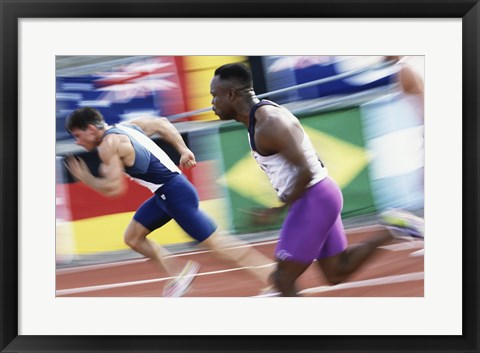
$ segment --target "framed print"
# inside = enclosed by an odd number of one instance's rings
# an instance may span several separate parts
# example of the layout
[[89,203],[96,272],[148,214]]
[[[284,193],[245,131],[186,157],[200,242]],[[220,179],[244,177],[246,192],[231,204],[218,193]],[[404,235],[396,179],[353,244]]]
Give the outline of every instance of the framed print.
[[[302,1],[298,2],[146,1],[2,1],[1,171],[0,184],[2,208],[0,247],[1,255],[1,352],[53,351],[70,352],[174,352],[339,352],[479,352],[478,283],[478,187],[479,1],[432,0],[415,3],[407,1]],[[93,65],[103,76],[94,80],[123,80],[133,71],[117,70],[124,67],[144,75],[137,62],[141,57],[144,65],[161,69],[167,59],[175,63],[177,72],[188,71],[197,85],[191,96],[182,91],[182,99],[201,103],[176,107],[151,104],[148,108],[170,116],[212,105],[211,71],[204,78],[188,58],[225,58],[248,62],[268,93],[269,70],[257,70],[255,60],[281,67],[294,58],[324,58],[336,56],[378,57],[409,56],[424,59],[425,114],[425,184],[424,211],[426,239],[423,264],[414,273],[421,282],[421,290],[376,295],[367,291],[360,296],[347,285],[345,295],[258,298],[205,295],[165,298],[150,288],[111,296],[114,280],[93,284],[93,272],[82,277],[66,267],[63,273],[74,274],[80,282],[74,287],[62,287],[58,274],[59,265],[87,258],[90,232],[100,218],[135,211],[110,205],[113,214],[95,214],[101,198],[66,183],[72,176],[65,171],[59,184],[57,157],[72,153],[73,140],[69,140],[62,155],[57,141],[70,138],[63,129],[65,116],[58,113],[62,96],[66,102],[78,96],[77,88],[92,84],[83,73],[72,74],[67,60],[86,60],[82,67],[91,69],[92,57],[122,61],[120,66]],[[330,136],[345,134],[348,128],[339,122],[347,116],[376,116],[375,125],[385,124],[384,116],[393,110],[399,120],[401,109],[363,107],[361,112],[340,108],[327,138],[316,130],[317,120],[304,120],[309,132],[328,142],[337,141]],[[58,221],[69,218],[61,210],[63,186],[90,203],[74,209],[76,232],[83,232],[82,242],[73,237],[76,246],[60,243]],[[232,199],[246,191],[235,189],[229,197],[229,205],[211,205],[211,213],[227,212],[230,225],[240,227],[235,218],[243,204]],[[199,121],[197,135],[183,134],[184,139],[204,150],[211,142],[204,142],[206,121]],[[218,148],[206,151],[217,159],[223,146],[236,140],[236,132],[227,123],[226,137],[216,139]],[[100,90],[111,100],[90,96],[89,101],[121,102],[127,92]],[[107,229],[91,240],[112,250]],[[147,276],[144,267],[137,268],[141,285],[165,280]],[[287,71],[295,84],[302,84],[300,68],[310,66],[296,62],[297,71]],[[334,146],[356,163],[356,150],[332,142]],[[225,185],[231,179],[202,179],[211,188],[214,183]],[[235,146],[239,161],[250,152],[244,138],[246,151]],[[147,82],[157,79],[172,78],[171,72],[159,72]],[[400,169],[401,161],[386,157],[383,162]],[[356,284],[374,283],[377,277],[357,279]],[[351,198],[343,204],[349,210],[366,206],[350,205]],[[370,129],[362,125],[362,135],[368,141]],[[313,94],[299,86],[297,96]],[[405,141],[405,148],[413,149],[413,139]],[[221,167],[234,169],[224,157]],[[112,218],[112,227],[123,222],[121,218]],[[197,155],[198,165],[209,158]],[[388,263],[403,266],[391,256]],[[178,75],[178,87],[187,78]],[[396,281],[410,281],[404,277],[394,277]],[[118,115],[125,116],[133,112],[124,110]],[[243,163],[236,173],[248,167]],[[172,105],[176,97],[166,99]]]

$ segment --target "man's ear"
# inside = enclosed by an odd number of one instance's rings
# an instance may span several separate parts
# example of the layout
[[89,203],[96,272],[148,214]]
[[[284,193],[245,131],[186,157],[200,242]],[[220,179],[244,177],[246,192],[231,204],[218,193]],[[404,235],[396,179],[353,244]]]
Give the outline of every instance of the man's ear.
[[227,93],[230,100],[236,99],[235,98],[237,95],[237,90],[234,88],[229,88]]
[[96,133],[98,130],[99,129],[98,126],[97,126],[93,124],[88,124],[86,130],[90,132]]
[[104,124],[88,124],[87,129],[92,130],[90,131],[95,131],[100,130],[104,128]]

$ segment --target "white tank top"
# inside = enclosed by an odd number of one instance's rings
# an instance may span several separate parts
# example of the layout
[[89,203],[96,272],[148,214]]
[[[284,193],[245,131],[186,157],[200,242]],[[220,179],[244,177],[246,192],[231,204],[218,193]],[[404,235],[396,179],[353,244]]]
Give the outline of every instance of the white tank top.
[[[252,108],[250,115],[250,122],[248,130],[250,145],[252,149],[252,155],[260,166],[265,172],[269,178],[272,185],[275,189],[279,198],[283,201],[292,192],[298,173],[297,168],[288,161],[279,153],[267,156],[259,154],[256,150],[254,141],[255,121],[254,115],[256,110],[261,106],[266,105],[271,105],[281,107],[276,104],[267,100],[262,100]],[[302,148],[309,167],[313,176],[307,188],[314,185],[328,176],[328,170],[321,162],[307,134],[302,127],[303,135]]]
[[125,172],[137,183],[149,189],[153,193],[166,182],[175,176],[181,173],[180,169],[173,162],[168,155],[136,125],[130,125],[118,124],[113,126],[105,132],[105,136],[109,134],[117,134],[126,135],[130,140],[134,149],[135,155],[134,165],[130,167],[125,167]]

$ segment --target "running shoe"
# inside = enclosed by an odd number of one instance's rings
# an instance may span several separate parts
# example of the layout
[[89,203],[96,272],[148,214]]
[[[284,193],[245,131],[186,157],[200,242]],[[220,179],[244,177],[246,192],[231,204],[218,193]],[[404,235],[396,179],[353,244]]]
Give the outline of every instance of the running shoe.
[[163,292],[163,297],[180,297],[188,292],[196,275],[199,271],[200,265],[196,262],[189,260],[179,275],[165,285]]
[[386,226],[394,237],[402,238],[409,237],[424,239],[424,219],[404,210],[394,209],[389,209],[379,214],[382,224]]
[[262,289],[259,294],[258,294],[253,297],[279,297],[281,293],[277,291],[273,285],[272,285]]

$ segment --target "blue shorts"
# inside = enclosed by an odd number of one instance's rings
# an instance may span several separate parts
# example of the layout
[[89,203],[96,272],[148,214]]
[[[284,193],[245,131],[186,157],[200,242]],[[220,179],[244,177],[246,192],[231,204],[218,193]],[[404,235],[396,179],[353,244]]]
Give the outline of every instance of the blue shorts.
[[204,240],[214,233],[217,227],[215,223],[203,212],[199,208],[199,199],[197,191],[184,175],[180,174],[165,183],[162,187],[157,190],[154,195],[143,203],[136,212],[133,218],[138,222],[151,231],[161,227],[173,219],[180,225],[183,230],[193,238],[200,242]]
[[276,257],[281,260],[288,260],[308,264],[315,260],[337,255],[347,247],[347,241],[341,217],[341,212],[343,205],[343,198],[340,188],[331,178],[327,177],[305,191],[302,197],[292,203],[281,230],[275,253]]

